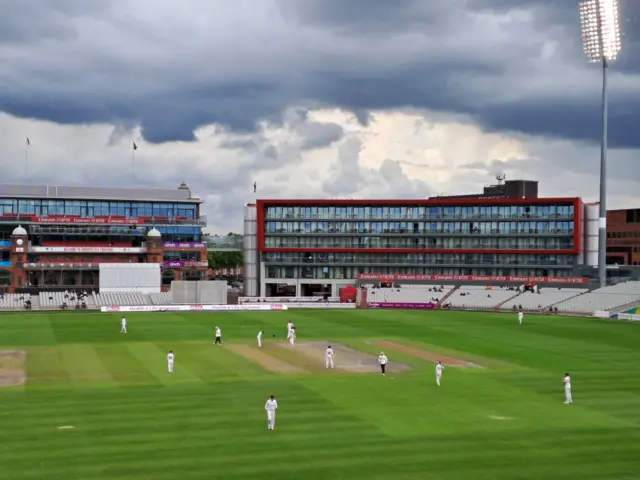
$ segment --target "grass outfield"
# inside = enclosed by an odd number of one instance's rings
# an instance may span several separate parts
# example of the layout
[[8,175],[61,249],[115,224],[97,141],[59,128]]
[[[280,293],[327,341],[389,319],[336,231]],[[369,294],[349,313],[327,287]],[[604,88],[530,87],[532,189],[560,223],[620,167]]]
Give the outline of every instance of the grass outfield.
[[[0,375],[17,379],[24,368],[26,384],[0,389],[0,479],[76,480],[263,479],[414,479],[418,480],[483,479],[638,479],[640,472],[640,325],[587,319],[527,315],[521,327],[513,315],[461,312],[293,310],[282,312],[128,314],[128,335],[120,335],[119,315],[93,313],[1,314],[0,325]],[[310,357],[275,343],[282,341],[289,318],[297,324],[298,340],[343,344],[366,354],[377,355],[383,340],[392,373],[384,377],[376,373],[327,372]],[[263,407],[269,393],[279,400],[276,432],[267,432]],[[435,385],[433,355],[448,359],[441,388]],[[574,405],[564,405],[563,372],[572,374]],[[212,346],[214,323],[222,326],[224,347]],[[170,348],[176,355],[174,374],[167,374],[165,355]],[[256,354],[255,337],[259,329],[265,330],[265,348]],[[393,374],[393,362],[409,364],[411,369]],[[477,366],[453,366],[456,360],[471,362]]]

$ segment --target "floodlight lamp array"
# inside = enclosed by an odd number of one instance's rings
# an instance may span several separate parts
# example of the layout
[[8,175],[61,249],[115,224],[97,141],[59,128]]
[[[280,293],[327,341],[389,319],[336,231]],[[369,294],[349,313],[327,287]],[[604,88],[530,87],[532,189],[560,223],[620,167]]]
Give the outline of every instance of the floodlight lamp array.
[[600,62],[604,60],[614,60],[622,49],[621,40],[619,10],[619,0],[585,0],[580,3],[580,11],[582,38],[585,53],[590,62]]

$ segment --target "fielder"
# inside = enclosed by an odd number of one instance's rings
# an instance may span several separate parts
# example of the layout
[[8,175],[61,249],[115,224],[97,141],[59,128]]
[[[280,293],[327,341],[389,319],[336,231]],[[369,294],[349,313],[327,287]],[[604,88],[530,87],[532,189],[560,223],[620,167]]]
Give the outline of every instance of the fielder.
[[219,345],[221,345],[221,330],[217,325],[215,328],[215,337],[214,344]]
[[258,332],[257,339],[258,347],[261,348],[262,346],[262,337],[264,332],[262,330]]
[[167,355],[168,368],[168,372],[170,373],[173,373],[174,360],[174,355],[171,349]]
[[289,337],[289,342],[291,345],[295,345],[296,337],[296,330],[295,326],[293,326],[290,332]]
[[292,329],[294,328],[294,325],[292,321],[290,320],[287,325],[287,340],[290,340],[291,336]]
[[523,319],[524,315],[522,311],[519,311],[518,314],[518,318],[519,324],[521,324],[523,323]]
[[571,379],[569,373],[565,373],[563,381],[564,382],[565,394],[565,404],[572,404],[571,382]]
[[334,352],[331,346],[329,345],[326,350],[325,353],[325,368],[329,368],[333,369],[334,367]]
[[121,332],[122,334],[126,334],[127,332],[127,321],[125,317],[122,317],[121,322]]
[[265,404],[265,411],[267,414],[268,430],[275,430],[275,425],[276,409],[278,408],[278,404],[273,395],[272,394]]
[[437,386],[440,386],[441,377],[444,369],[444,366],[441,361],[438,361],[435,368],[436,376],[436,380]]
[[381,352],[378,358],[378,362],[381,368],[381,371],[382,375],[386,375],[386,364],[388,363],[388,359],[384,352]]

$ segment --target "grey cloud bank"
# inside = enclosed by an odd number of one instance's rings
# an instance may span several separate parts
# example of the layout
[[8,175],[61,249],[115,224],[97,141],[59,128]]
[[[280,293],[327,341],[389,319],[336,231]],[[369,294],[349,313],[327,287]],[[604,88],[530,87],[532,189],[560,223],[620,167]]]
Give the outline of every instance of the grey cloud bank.
[[[577,1],[541,0],[454,0],[438,1],[406,0],[335,0],[267,1],[209,2],[156,0],[153,9],[143,9],[138,1],[22,0],[11,4],[0,17],[0,110],[20,117],[41,119],[63,124],[110,123],[126,127],[139,124],[147,142],[193,141],[196,128],[215,123],[237,132],[255,132],[262,121],[280,125],[289,106],[338,107],[352,111],[364,125],[371,111],[416,108],[470,115],[487,130],[516,132],[590,142],[599,139],[599,69],[586,64],[580,48]],[[624,53],[612,72],[611,147],[636,149],[640,144],[634,125],[640,123],[640,49],[633,22],[640,8],[640,2],[625,3],[628,32]],[[341,126],[304,124],[316,142],[305,145],[309,150],[341,139]]]

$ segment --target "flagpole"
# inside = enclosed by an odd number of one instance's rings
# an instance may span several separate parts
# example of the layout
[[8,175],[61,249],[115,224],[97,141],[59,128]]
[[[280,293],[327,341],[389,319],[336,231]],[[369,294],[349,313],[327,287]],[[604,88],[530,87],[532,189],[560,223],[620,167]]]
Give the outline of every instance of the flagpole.
[[133,148],[132,151],[132,178],[135,179],[135,148]]
[[28,181],[29,177],[29,159],[28,157],[30,142],[27,136],[25,147],[25,181]]

